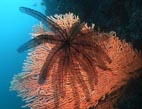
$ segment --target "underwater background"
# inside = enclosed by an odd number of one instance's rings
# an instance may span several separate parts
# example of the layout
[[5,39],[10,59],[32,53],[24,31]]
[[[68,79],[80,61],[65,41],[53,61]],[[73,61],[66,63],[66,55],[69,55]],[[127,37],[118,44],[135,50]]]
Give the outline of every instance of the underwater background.
[[[29,16],[24,14],[19,11],[19,7],[23,6],[26,7],[35,8],[40,11],[44,13],[44,8],[41,4],[41,0],[2,0],[0,4],[0,32],[1,30],[0,39],[0,109],[21,109],[21,107],[24,103],[20,97],[17,97],[17,93],[13,91],[9,91],[10,83],[11,80],[14,75],[21,72],[24,59],[26,58],[27,52],[21,54],[17,52],[17,48],[22,44],[30,39],[31,39],[31,37],[29,33],[31,33],[33,25],[39,23],[37,20]],[[26,108],[24,109],[28,109],[30,108]]]
[[[142,46],[142,1],[140,0],[102,0],[103,1],[97,0],[41,0],[13,0],[11,1],[7,0],[3,0],[0,4],[0,24],[1,22],[0,29],[1,32],[0,37],[0,109],[21,109],[21,106],[25,104],[20,97],[17,97],[17,93],[13,91],[9,91],[10,83],[14,75],[21,72],[23,63],[27,55],[27,51],[21,54],[17,52],[17,48],[22,44],[32,38],[31,37],[30,34],[32,30],[32,26],[39,23],[39,21],[32,17],[24,14],[19,11],[19,7],[23,6],[31,8],[39,11],[46,14],[46,15],[63,14],[67,12],[72,12],[80,16],[81,20],[87,22],[91,24],[92,22],[96,24],[96,30],[107,32],[112,31],[116,31],[117,35],[122,39],[126,39],[127,42],[131,42],[135,48],[139,50]],[[140,82],[142,82],[139,78],[133,86],[138,86],[133,88],[137,89],[133,92],[136,93],[132,98],[132,100],[127,101],[123,103],[120,109],[142,109],[142,106],[140,102],[142,100],[142,96],[141,92],[142,90],[142,86]],[[29,109],[28,107],[24,109]]]

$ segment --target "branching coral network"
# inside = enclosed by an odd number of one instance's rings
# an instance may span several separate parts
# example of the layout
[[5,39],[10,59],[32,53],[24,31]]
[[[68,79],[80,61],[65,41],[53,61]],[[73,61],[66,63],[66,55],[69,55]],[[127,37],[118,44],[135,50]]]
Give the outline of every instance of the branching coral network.
[[18,95],[22,97],[26,103],[25,107],[27,106],[33,109],[86,109],[92,106],[96,106],[101,98],[105,98],[105,96],[120,88],[122,86],[126,84],[129,79],[136,75],[135,71],[141,67],[141,58],[139,53],[134,50],[132,46],[124,41],[119,40],[113,32],[108,33],[104,33],[94,32],[94,24],[92,27],[88,27],[86,23],[80,23],[79,17],[74,15],[71,13],[63,15],[56,15],[53,17],[47,17],[40,13],[34,10],[28,8],[22,7],[21,11],[30,15],[40,20],[41,21],[40,25],[36,25],[33,29],[33,34],[32,32],[33,39],[26,43],[21,46],[18,50],[20,52],[30,49],[28,56],[24,64],[22,73],[15,75],[11,84],[11,90],[17,90],[19,94]]

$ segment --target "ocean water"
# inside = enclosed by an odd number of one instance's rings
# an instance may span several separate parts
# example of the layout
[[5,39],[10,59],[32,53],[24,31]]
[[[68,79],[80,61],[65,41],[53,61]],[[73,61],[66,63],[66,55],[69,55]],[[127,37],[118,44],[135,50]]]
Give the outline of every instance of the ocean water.
[[[26,58],[27,52],[25,52],[21,54],[17,52],[17,48],[22,44],[30,39],[31,37],[29,33],[32,31],[32,26],[39,23],[39,21],[33,18],[32,17],[22,13],[19,11],[19,7],[23,6],[26,7],[32,8],[41,12],[44,13],[44,6],[41,5],[42,0],[2,0],[0,3],[0,33],[1,31],[0,38],[0,109],[22,109],[21,106],[25,104],[24,103],[20,97],[17,97],[17,93],[13,91],[9,91],[10,83],[11,80],[14,75],[21,72],[24,59]],[[24,108],[27,109],[29,108]]]

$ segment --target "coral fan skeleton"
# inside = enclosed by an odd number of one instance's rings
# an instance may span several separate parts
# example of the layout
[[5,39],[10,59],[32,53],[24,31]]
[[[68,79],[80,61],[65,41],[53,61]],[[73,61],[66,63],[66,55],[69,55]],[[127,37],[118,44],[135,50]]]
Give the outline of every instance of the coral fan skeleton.
[[[119,88],[127,82],[122,82],[123,80],[127,80],[131,77],[129,73],[134,71],[138,69],[141,65],[139,55],[137,52],[133,51],[132,47],[128,43],[122,42],[116,37],[111,34],[102,33],[94,32],[93,28],[87,26],[83,21],[81,24],[79,18],[70,13],[65,15],[56,15],[54,19],[54,17],[47,17],[42,14],[41,13],[31,9],[23,7],[21,7],[20,11],[30,15],[38,19],[43,23],[45,27],[41,24],[42,25],[34,27],[33,39],[22,45],[18,50],[20,52],[30,49],[35,48],[35,49],[30,51],[29,56],[24,66],[24,72],[14,77],[11,88],[13,90],[19,90],[19,96],[22,96],[28,104],[26,105],[34,109],[85,109],[93,105],[95,106],[102,97],[110,93]],[[48,32],[48,26],[51,29]],[[124,57],[126,60],[125,62]]]

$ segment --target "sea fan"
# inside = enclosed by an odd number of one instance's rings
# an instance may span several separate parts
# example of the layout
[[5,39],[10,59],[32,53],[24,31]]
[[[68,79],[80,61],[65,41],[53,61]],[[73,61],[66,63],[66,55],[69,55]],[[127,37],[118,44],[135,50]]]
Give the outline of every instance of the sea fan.
[[[100,64],[96,65],[100,67],[104,70],[109,70],[106,66],[104,62],[104,61],[111,62],[111,60],[104,50],[93,40],[92,39],[93,32],[91,31],[86,33],[82,33],[81,31],[85,24],[84,22],[80,23],[80,21],[75,22],[69,30],[69,31],[64,30],[56,23],[54,21],[43,15],[41,13],[31,9],[23,7],[20,8],[21,11],[30,15],[38,19],[45,24],[49,24],[51,31],[52,29],[53,35],[49,35],[48,33],[38,35],[28,42],[22,45],[17,51],[22,52],[26,50],[37,46],[44,43],[50,43],[54,44],[54,47],[50,50],[48,55],[41,70],[38,83],[40,84],[44,84],[46,79],[48,79],[48,76],[51,75],[51,69],[53,68],[54,64],[58,64],[58,68],[57,69],[53,75],[54,81],[57,81],[57,87],[55,84],[55,89],[56,93],[55,94],[59,92],[59,93],[64,92],[65,94],[65,90],[63,88],[63,84],[66,83],[66,79],[69,75],[75,79],[80,85],[84,91],[87,100],[91,99],[90,98],[90,94],[87,86],[85,83],[81,74],[81,69],[82,69],[87,72],[88,78],[89,82],[90,80],[90,86],[92,90],[94,89],[93,84],[95,79],[97,85],[97,72],[95,66],[95,61]],[[89,34],[90,36],[87,35]]]
[[[40,13],[31,9],[22,7],[20,8],[22,12],[29,14],[40,20],[40,21],[46,25],[42,25],[34,27],[33,39],[26,43],[21,46],[18,50],[20,52],[30,49],[29,51],[29,55],[24,64],[23,71],[22,73],[16,75],[11,83],[11,90],[18,90],[20,96],[26,101],[26,105],[34,109],[86,109],[92,106],[96,106],[101,98],[105,98],[105,95],[109,94],[119,88],[123,85],[125,85],[127,81],[133,73],[129,73],[138,69],[141,65],[139,54],[133,50],[133,49],[130,45],[126,43],[121,41],[115,36],[116,34],[101,33],[93,31],[93,27],[88,27],[84,22],[80,23],[79,18],[71,13],[63,15],[55,15],[55,17],[46,17]],[[47,23],[49,26],[51,31],[48,31]]]

